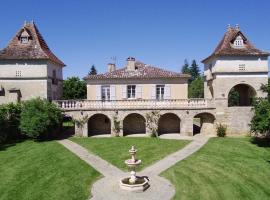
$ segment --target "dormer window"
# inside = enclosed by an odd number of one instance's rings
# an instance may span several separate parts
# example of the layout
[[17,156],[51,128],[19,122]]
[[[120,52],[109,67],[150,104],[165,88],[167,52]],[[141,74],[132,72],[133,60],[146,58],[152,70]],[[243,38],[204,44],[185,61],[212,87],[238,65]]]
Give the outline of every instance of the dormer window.
[[234,47],[240,48],[244,46],[244,42],[241,36],[239,36],[235,39],[234,43]]
[[19,37],[21,43],[23,44],[27,44],[29,41],[30,36],[28,32],[24,29],[24,31],[23,29]]
[[22,44],[27,44],[28,42],[28,37],[21,37],[20,40]]

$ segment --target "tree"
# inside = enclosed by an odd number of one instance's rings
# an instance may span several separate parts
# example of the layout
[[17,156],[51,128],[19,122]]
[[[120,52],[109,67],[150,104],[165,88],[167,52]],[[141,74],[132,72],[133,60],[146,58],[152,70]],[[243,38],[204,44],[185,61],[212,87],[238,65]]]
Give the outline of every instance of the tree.
[[268,94],[267,98],[257,98],[254,102],[253,100],[254,111],[254,115],[251,121],[250,128],[251,126],[251,131],[257,135],[259,134],[264,136],[269,137],[270,135],[270,83],[270,79],[268,79],[268,84],[263,85],[262,84],[261,89],[263,92],[267,92]]
[[260,88],[263,92],[267,93],[268,97],[267,95],[269,103],[270,101],[270,78],[268,78],[268,84],[263,85],[265,84],[261,85],[261,88]]
[[270,126],[270,104],[268,100],[266,99],[258,99],[254,104],[254,115],[251,121],[250,128],[251,126],[251,131],[255,133],[255,135],[260,134],[264,136],[269,136]]
[[193,81],[198,77],[200,76],[200,71],[198,66],[195,59],[194,61],[193,59],[190,69],[191,81]]
[[52,135],[58,131],[60,131],[60,129],[62,122],[62,115],[61,111],[54,103],[50,103],[49,101],[38,98],[39,99],[34,99],[24,102],[22,106],[20,125],[21,132],[31,138],[47,138]]
[[182,67],[181,72],[184,74],[190,74],[189,64],[186,58],[184,61],[184,65]]
[[97,73],[97,69],[96,71],[95,65],[92,65],[90,70],[88,74],[89,75],[96,75]]
[[240,96],[238,91],[237,91],[233,88],[232,88],[228,95],[228,106],[230,107],[235,106],[239,106],[240,100]]
[[63,98],[66,99],[85,99],[87,91],[86,82],[79,79],[81,78],[77,77],[70,77],[65,80],[64,79],[63,86]]
[[20,103],[17,104],[11,103],[7,104],[0,105],[0,143],[2,143],[6,140],[12,140],[17,139],[21,136],[20,134],[19,125],[20,121],[21,105]]
[[188,89],[188,97],[191,98],[203,98],[204,96],[204,84],[203,77],[199,76],[196,79],[190,83]]

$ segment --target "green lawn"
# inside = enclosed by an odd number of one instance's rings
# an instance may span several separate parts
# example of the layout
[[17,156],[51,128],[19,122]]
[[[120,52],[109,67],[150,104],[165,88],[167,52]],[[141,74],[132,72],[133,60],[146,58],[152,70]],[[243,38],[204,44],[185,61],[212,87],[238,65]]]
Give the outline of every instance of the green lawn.
[[77,200],[85,200],[89,198],[90,194],[90,187],[95,180],[100,176],[100,174],[84,162],[78,158],[55,141],[37,143],[39,142],[25,141],[12,146],[0,149],[0,200],[50,200],[63,199],[68,200],[72,199]]
[[189,143],[189,141],[177,140],[172,140],[152,138],[130,138],[124,137],[102,138],[77,138],[75,137],[70,139],[86,148],[90,151],[98,155],[119,168],[127,171],[128,170],[125,164],[124,165],[124,160],[131,158],[128,151],[133,144],[138,150],[136,157],[142,160],[141,166],[137,169],[139,170],[163,158],[167,155],[176,151],[182,148]]
[[185,160],[177,164],[162,174],[164,176],[170,180],[176,186],[176,194],[175,199],[180,200],[184,199],[193,200],[201,199],[214,200],[228,199],[230,200],[239,199],[262,200],[270,199],[270,147],[258,147],[257,145],[250,143],[250,138],[213,138],[200,150]]

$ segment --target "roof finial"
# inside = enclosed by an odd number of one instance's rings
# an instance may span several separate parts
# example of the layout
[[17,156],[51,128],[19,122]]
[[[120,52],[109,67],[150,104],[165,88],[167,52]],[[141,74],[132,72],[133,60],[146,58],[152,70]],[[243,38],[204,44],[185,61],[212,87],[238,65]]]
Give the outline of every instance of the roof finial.
[[231,25],[229,23],[227,26],[227,30],[230,30],[231,29]]
[[235,28],[237,29],[235,30],[240,30],[240,28],[239,24],[236,24]]

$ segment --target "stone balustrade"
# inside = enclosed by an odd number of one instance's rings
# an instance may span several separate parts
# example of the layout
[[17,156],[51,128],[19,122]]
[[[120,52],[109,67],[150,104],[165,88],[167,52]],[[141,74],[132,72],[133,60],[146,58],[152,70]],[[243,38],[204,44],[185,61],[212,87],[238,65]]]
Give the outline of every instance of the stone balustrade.
[[176,99],[157,101],[159,100],[149,100],[138,99],[134,100],[115,100],[107,101],[85,100],[55,100],[54,103],[59,106],[62,110],[90,110],[94,109],[97,110],[126,109],[177,109],[181,108],[188,109],[205,108],[209,107],[208,99]]

